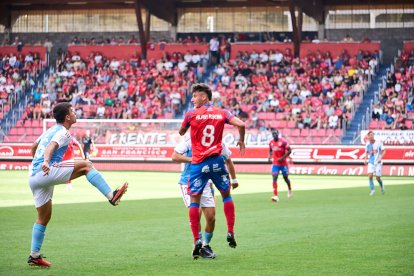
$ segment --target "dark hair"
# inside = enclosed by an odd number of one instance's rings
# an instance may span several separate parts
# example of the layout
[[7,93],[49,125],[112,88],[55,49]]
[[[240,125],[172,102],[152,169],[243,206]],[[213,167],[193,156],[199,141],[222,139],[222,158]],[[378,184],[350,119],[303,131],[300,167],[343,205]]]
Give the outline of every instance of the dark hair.
[[201,83],[195,83],[197,84],[193,84],[191,88],[192,93],[197,92],[203,92],[207,94],[209,100],[212,100],[212,93],[211,89],[208,85]]
[[63,103],[58,103],[53,109],[53,116],[56,120],[57,123],[63,123],[65,120],[66,115],[68,115],[72,106],[72,104],[68,102],[61,102]]

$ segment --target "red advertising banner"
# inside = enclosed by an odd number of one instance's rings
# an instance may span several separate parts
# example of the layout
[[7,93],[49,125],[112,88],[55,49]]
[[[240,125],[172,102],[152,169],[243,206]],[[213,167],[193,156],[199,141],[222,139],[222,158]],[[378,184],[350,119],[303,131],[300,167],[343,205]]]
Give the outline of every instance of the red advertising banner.
[[[328,164],[324,165],[318,164],[308,164],[298,165],[294,164],[289,166],[289,173],[297,175],[367,175],[367,166],[363,165],[352,165],[346,164],[338,165]],[[156,170],[160,171],[181,172],[180,165],[172,162],[166,163],[136,162],[127,162],[123,163],[115,162],[95,162],[93,166],[100,170],[125,171],[131,170],[142,171],[152,171]],[[382,170],[383,176],[414,176],[414,165],[384,165]],[[269,173],[270,176],[271,169],[270,164],[237,164],[236,167],[238,173]],[[28,170],[30,165],[30,161],[17,161],[9,160],[7,161],[0,161],[0,170]]]
[[[290,162],[296,163],[363,163],[365,156],[365,148],[362,146],[316,146],[308,145],[304,146],[296,145],[291,145],[292,151],[290,158]],[[94,150],[91,154],[91,160],[104,161],[119,160],[123,161],[127,160],[134,161],[170,161],[174,148],[171,146],[161,146],[109,145],[96,145]],[[384,159],[384,164],[414,164],[414,147],[386,147],[386,153]],[[27,160],[31,159],[31,144],[0,144],[0,159],[5,160]],[[246,152],[244,156],[240,156],[238,148],[230,147],[233,153],[232,158],[236,161],[247,163],[262,163],[267,161],[268,152],[268,148],[264,146],[246,147]],[[80,157],[80,153],[75,150],[75,155]]]

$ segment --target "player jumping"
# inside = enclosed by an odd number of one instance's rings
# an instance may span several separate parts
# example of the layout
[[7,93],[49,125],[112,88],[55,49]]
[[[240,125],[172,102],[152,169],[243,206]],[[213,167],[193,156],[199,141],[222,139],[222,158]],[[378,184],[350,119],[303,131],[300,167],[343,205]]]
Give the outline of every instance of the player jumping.
[[227,223],[227,240],[230,247],[235,248],[237,244],[234,235],[235,211],[234,203],[230,193],[230,183],[227,171],[224,164],[224,159],[221,155],[223,130],[226,123],[237,127],[239,134],[239,140],[237,144],[240,148],[240,152],[243,156],[245,149],[244,139],[245,133],[245,123],[229,112],[216,107],[210,104],[212,97],[212,92],[210,87],[204,84],[194,84],[191,89],[192,93],[192,98],[191,100],[195,107],[187,112],[179,130],[179,135],[184,135],[190,127],[193,156],[190,171],[190,190],[191,200],[189,213],[191,228],[194,240],[193,257],[195,260],[199,257],[202,244],[199,233],[200,214],[199,210],[200,206],[200,198],[203,190],[210,178],[222,195],[224,211]]
[[[213,232],[215,228],[215,204],[214,191],[211,179],[204,189],[201,196],[200,203],[201,210],[206,220],[204,237],[201,232],[201,227],[199,230],[199,234],[203,240],[203,244],[200,253],[201,257],[214,259],[216,255],[213,251],[210,245],[209,245],[213,236]],[[190,177],[190,170],[192,157],[191,142],[189,136],[185,141],[177,145],[172,156],[172,161],[185,163],[184,169],[181,175],[179,182],[184,203],[188,209],[190,205],[190,197],[188,189],[188,185]],[[223,143],[223,149],[221,154],[224,158],[232,180],[231,181],[233,189],[238,187],[234,165],[230,157],[231,156],[231,152],[227,146]]]

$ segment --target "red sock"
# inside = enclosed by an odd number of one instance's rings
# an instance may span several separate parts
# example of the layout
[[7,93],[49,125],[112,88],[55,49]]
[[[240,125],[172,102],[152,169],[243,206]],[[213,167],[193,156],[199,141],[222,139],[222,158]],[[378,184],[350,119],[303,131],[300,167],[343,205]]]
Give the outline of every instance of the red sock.
[[276,181],[273,181],[273,192],[275,196],[278,196],[278,185]]
[[189,213],[190,225],[192,233],[194,238],[194,242],[200,238],[199,234],[200,224],[200,215],[199,206],[197,203],[197,206],[191,206],[190,204]]
[[228,232],[230,232],[234,234],[235,214],[235,210],[234,203],[231,197],[227,197],[223,199],[224,211],[227,223],[228,228]]

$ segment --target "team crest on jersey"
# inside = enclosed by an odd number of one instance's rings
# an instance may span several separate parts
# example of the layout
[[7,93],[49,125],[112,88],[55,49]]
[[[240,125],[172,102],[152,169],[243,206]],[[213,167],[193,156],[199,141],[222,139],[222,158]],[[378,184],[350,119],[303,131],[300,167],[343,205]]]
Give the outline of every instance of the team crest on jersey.
[[209,167],[210,166],[207,165],[203,166],[203,167],[201,171],[203,172],[201,173],[209,173],[210,171]]
[[278,145],[279,147],[283,145],[282,144],[281,142],[278,142]]

